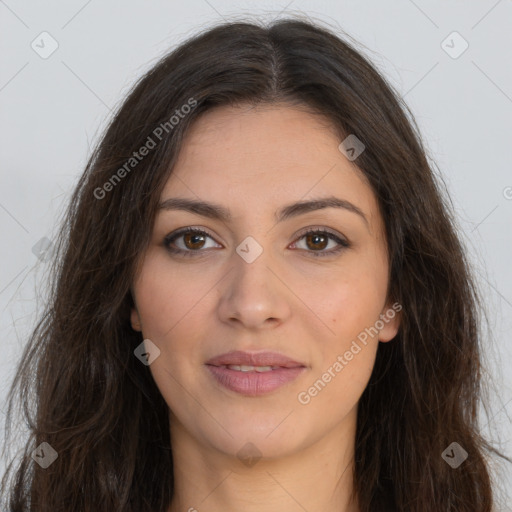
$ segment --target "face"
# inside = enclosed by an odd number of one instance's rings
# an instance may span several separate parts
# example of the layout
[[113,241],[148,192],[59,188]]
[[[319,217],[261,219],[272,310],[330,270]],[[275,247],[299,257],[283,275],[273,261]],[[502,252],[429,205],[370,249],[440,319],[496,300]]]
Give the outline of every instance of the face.
[[[208,111],[189,129],[177,163],[161,195],[161,202],[172,198],[211,203],[221,207],[230,218],[217,218],[199,210],[161,208],[156,216],[151,242],[131,291],[136,305],[131,314],[131,325],[161,351],[148,368],[170,409],[171,432],[205,449],[233,456],[250,441],[262,456],[277,457],[304,450],[334,432],[341,437],[355,427],[357,403],[370,378],[379,342],[390,341],[397,333],[400,318],[387,295],[389,265],[383,221],[374,194],[355,165],[338,148],[341,142],[325,119],[284,105],[277,107],[223,107]],[[213,357],[233,351],[278,353],[302,365],[297,369],[274,368],[267,372],[206,365]],[[291,204],[337,197],[342,207],[284,209]]]

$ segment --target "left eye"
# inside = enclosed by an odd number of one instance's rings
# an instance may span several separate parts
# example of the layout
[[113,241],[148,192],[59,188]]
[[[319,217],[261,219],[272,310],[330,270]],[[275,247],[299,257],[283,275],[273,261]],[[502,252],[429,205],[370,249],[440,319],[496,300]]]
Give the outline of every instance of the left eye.
[[[328,256],[337,253],[350,246],[349,242],[346,240],[341,238],[335,234],[321,229],[316,230],[310,230],[300,236],[299,240],[305,239],[306,247],[321,250],[306,251],[312,253],[313,256]],[[327,251],[323,251],[329,241],[337,242],[338,246]]]
[[[204,239],[209,238],[213,240],[212,236],[204,230],[188,227],[166,236],[164,240],[164,245],[171,253],[186,256],[195,256],[199,254],[204,247]],[[297,240],[305,239],[306,246],[305,250],[315,256],[328,256],[339,252],[345,248],[350,247],[349,242],[335,234],[322,229],[305,231]],[[324,250],[330,240],[336,242],[338,246],[326,251]],[[183,239],[184,244],[184,248],[176,247],[172,245],[177,239]],[[297,241],[292,243],[297,246]],[[307,250],[308,248],[314,250]]]

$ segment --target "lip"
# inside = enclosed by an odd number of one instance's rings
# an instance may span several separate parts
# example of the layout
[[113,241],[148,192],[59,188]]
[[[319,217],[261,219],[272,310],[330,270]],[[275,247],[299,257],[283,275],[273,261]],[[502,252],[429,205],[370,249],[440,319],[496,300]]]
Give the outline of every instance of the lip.
[[205,364],[213,366],[238,365],[255,366],[279,366],[283,368],[292,368],[305,367],[304,364],[293,360],[281,354],[274,352],[255,352],[233,351],[215,357],[207,361]]
[[[273,352],[252,353],[239,351],[234,351],[214,357],[205,363],[210,373],[219,384],[230,390],[246,396],[257,396],[269,393],[294,380],[306,370],[306,366],[283,355]],[[251,366],[279,366],[279,368],[264,372],[232,370],[226,365]]]

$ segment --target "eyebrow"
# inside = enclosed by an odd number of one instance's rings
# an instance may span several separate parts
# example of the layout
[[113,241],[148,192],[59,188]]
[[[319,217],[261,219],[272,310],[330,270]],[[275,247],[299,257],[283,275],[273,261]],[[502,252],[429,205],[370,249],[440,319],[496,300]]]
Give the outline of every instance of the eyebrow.
[[[334,196],[331,196],[312,200],[295,202],[285,206],[274,215],[276,222],[281,222],[293,217],[314,211],[329,208],[337,208],[346,210],[356,214],[364,221],[369,230],[369,224],[368,219],[360,208],[348,201]],[[232,220],[232,216],[229,210],[220,205],[200,200],[185,198],[169,198],[158,204],[158,210],[183,210],[206,217],[222,221],[226,223]]]

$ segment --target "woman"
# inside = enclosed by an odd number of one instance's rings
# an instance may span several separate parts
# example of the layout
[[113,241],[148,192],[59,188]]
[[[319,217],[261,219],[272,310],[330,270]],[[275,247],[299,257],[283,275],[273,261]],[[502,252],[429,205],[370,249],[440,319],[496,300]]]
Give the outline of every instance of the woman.
[[265,27],[249,23],[225,23],[191,39],[166,56],[137,83],[111,123],[74,191],[58,242],[51,303],[31,337],[9,398],[34,394],[38,408],[30,422],[32,436],[12,480],[7,510],[14,511],[286,511],[492,511],[493,499],[486,451],[498,452],[479,435],[476,418],[480,396],[480,340],[478,330],[478,296],[448,206],[428,164],[420,136],[405,116],[407,107],[363,55],[326,28],[290,18]]

